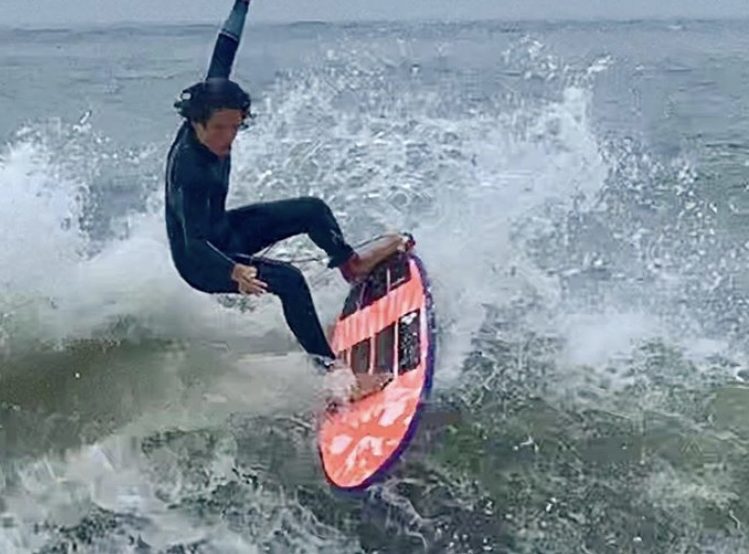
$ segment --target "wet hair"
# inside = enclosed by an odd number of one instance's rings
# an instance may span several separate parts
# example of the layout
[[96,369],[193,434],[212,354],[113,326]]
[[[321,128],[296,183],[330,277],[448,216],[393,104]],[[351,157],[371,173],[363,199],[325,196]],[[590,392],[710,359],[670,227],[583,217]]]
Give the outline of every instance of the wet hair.
[[191,122],[205,124],[215,112],[224,109],[234,109],[242,111],[245,117],[250,116],[251,97],[238,84],[228,79],[220,78],[210,78],[204,81],[197,83],[182,91],[174,105],[180,115]]

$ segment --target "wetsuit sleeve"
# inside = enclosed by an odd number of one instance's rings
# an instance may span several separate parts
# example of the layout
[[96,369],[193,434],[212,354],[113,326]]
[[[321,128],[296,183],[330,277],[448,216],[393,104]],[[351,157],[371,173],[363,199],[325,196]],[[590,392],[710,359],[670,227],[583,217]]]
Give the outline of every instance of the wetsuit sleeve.
[[250,0],[235,0],[231,13],[225,22],[218,36],[208,71],[207,78],[229,78],[242,33],[244,28],[246,16],[248,11]]
[[225,277],[230,275],[236,263],[209,241],[211,225],[210,218],[211,208],[208,204],[210,200],[201,190],[203,184],[192,181],[187,181],[178,190],[178,201],[181,205],[181,212],[183,216],[186,249],[189,256],[194,260],[199,261],[211,273]]

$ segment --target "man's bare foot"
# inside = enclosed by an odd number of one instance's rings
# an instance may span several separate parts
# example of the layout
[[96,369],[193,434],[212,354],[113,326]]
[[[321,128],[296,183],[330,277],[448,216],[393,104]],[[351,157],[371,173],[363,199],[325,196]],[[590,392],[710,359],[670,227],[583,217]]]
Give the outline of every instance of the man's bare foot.
[[350,400],[354,403],[380,391],[393,380],[393,374],[355,374],[356,383],[350,395]]
[[412,238],[398,234],[389,234],[375,241],[371,244],[361,251],[356,253],[339,268],[344,278],[350,283],[355,283],[364,279],[378,264],[399,251],[404,251],[412,246]]
[[327,402],[329,408],[340,406],[350,402],[355,402],[363,399],[382,390],[393,378],[393,374],[356,374],[341,361],[337,360],[333,369],[328,374],[326,378]]

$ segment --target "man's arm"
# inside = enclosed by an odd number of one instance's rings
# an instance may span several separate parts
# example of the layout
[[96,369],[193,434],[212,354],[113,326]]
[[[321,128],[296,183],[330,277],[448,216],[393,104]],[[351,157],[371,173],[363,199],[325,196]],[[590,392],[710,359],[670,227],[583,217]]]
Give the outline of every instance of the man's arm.
[[194,179],[185,181],[175,194],[175,198],[184,223],[185,242],[188,255],[195,260],[200,260],[198,265],[204,267],[204,272],[221,280],[228,276],[237,283],[239,291],[246,294],[262,294],[267,291],[268,285],[258,278],[257,268],[237,263],[210,242],[210,212],[209,199],[202,190],[202,185]]
[[176,192],[177,201],[180,206],[180,210],[183,220],[185,236],[186,249],[191,258],[201,261],[208,271],[213,274],[220,274],[224,276],[229,276],[234,268],[235,262],[211,243],[209,239],[210,235],[210,209],[208,197],[201,190],[201,184],[191,181],[183,183]]
[[229,78],[242,33],[244,28],[246,16],[249,8],[250,0],[235,0],[231,13],[225,22],[218,36],[208,71],[207,78]]

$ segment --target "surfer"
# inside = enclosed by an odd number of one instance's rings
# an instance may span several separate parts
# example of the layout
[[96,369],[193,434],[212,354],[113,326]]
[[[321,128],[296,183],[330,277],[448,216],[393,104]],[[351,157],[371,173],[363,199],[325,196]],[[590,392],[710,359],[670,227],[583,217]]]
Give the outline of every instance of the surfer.
[[[302,347],[329,369],[340,368],[321,325],[306,281],[301,271],[289,263],[257,256],[262,249],[294,235],[305,234],[330,257],[328,267],[339,269],[344,279],[352,283],[364,278],[378,263],[406,246],[406,239],[396,234],[385,236],[365,252],[356,252],[346,241],[330,208],[319,198],[305,197],[249,205],[229,210],[224,207],[229,185],[232,142],[250,114],[251,98],[245,90],[229,78],[249,7],[250,0],[236,0],[218,36],[206,78],[183,91],[175,106],[184,120],[169,151],[166,169],[165,218],[172,259],[179,274],[193,288],[208,293],[274,294],[280,298],[286,322]],[[363,396],[385,385],[383,376],[358,376],[353,396]]]

